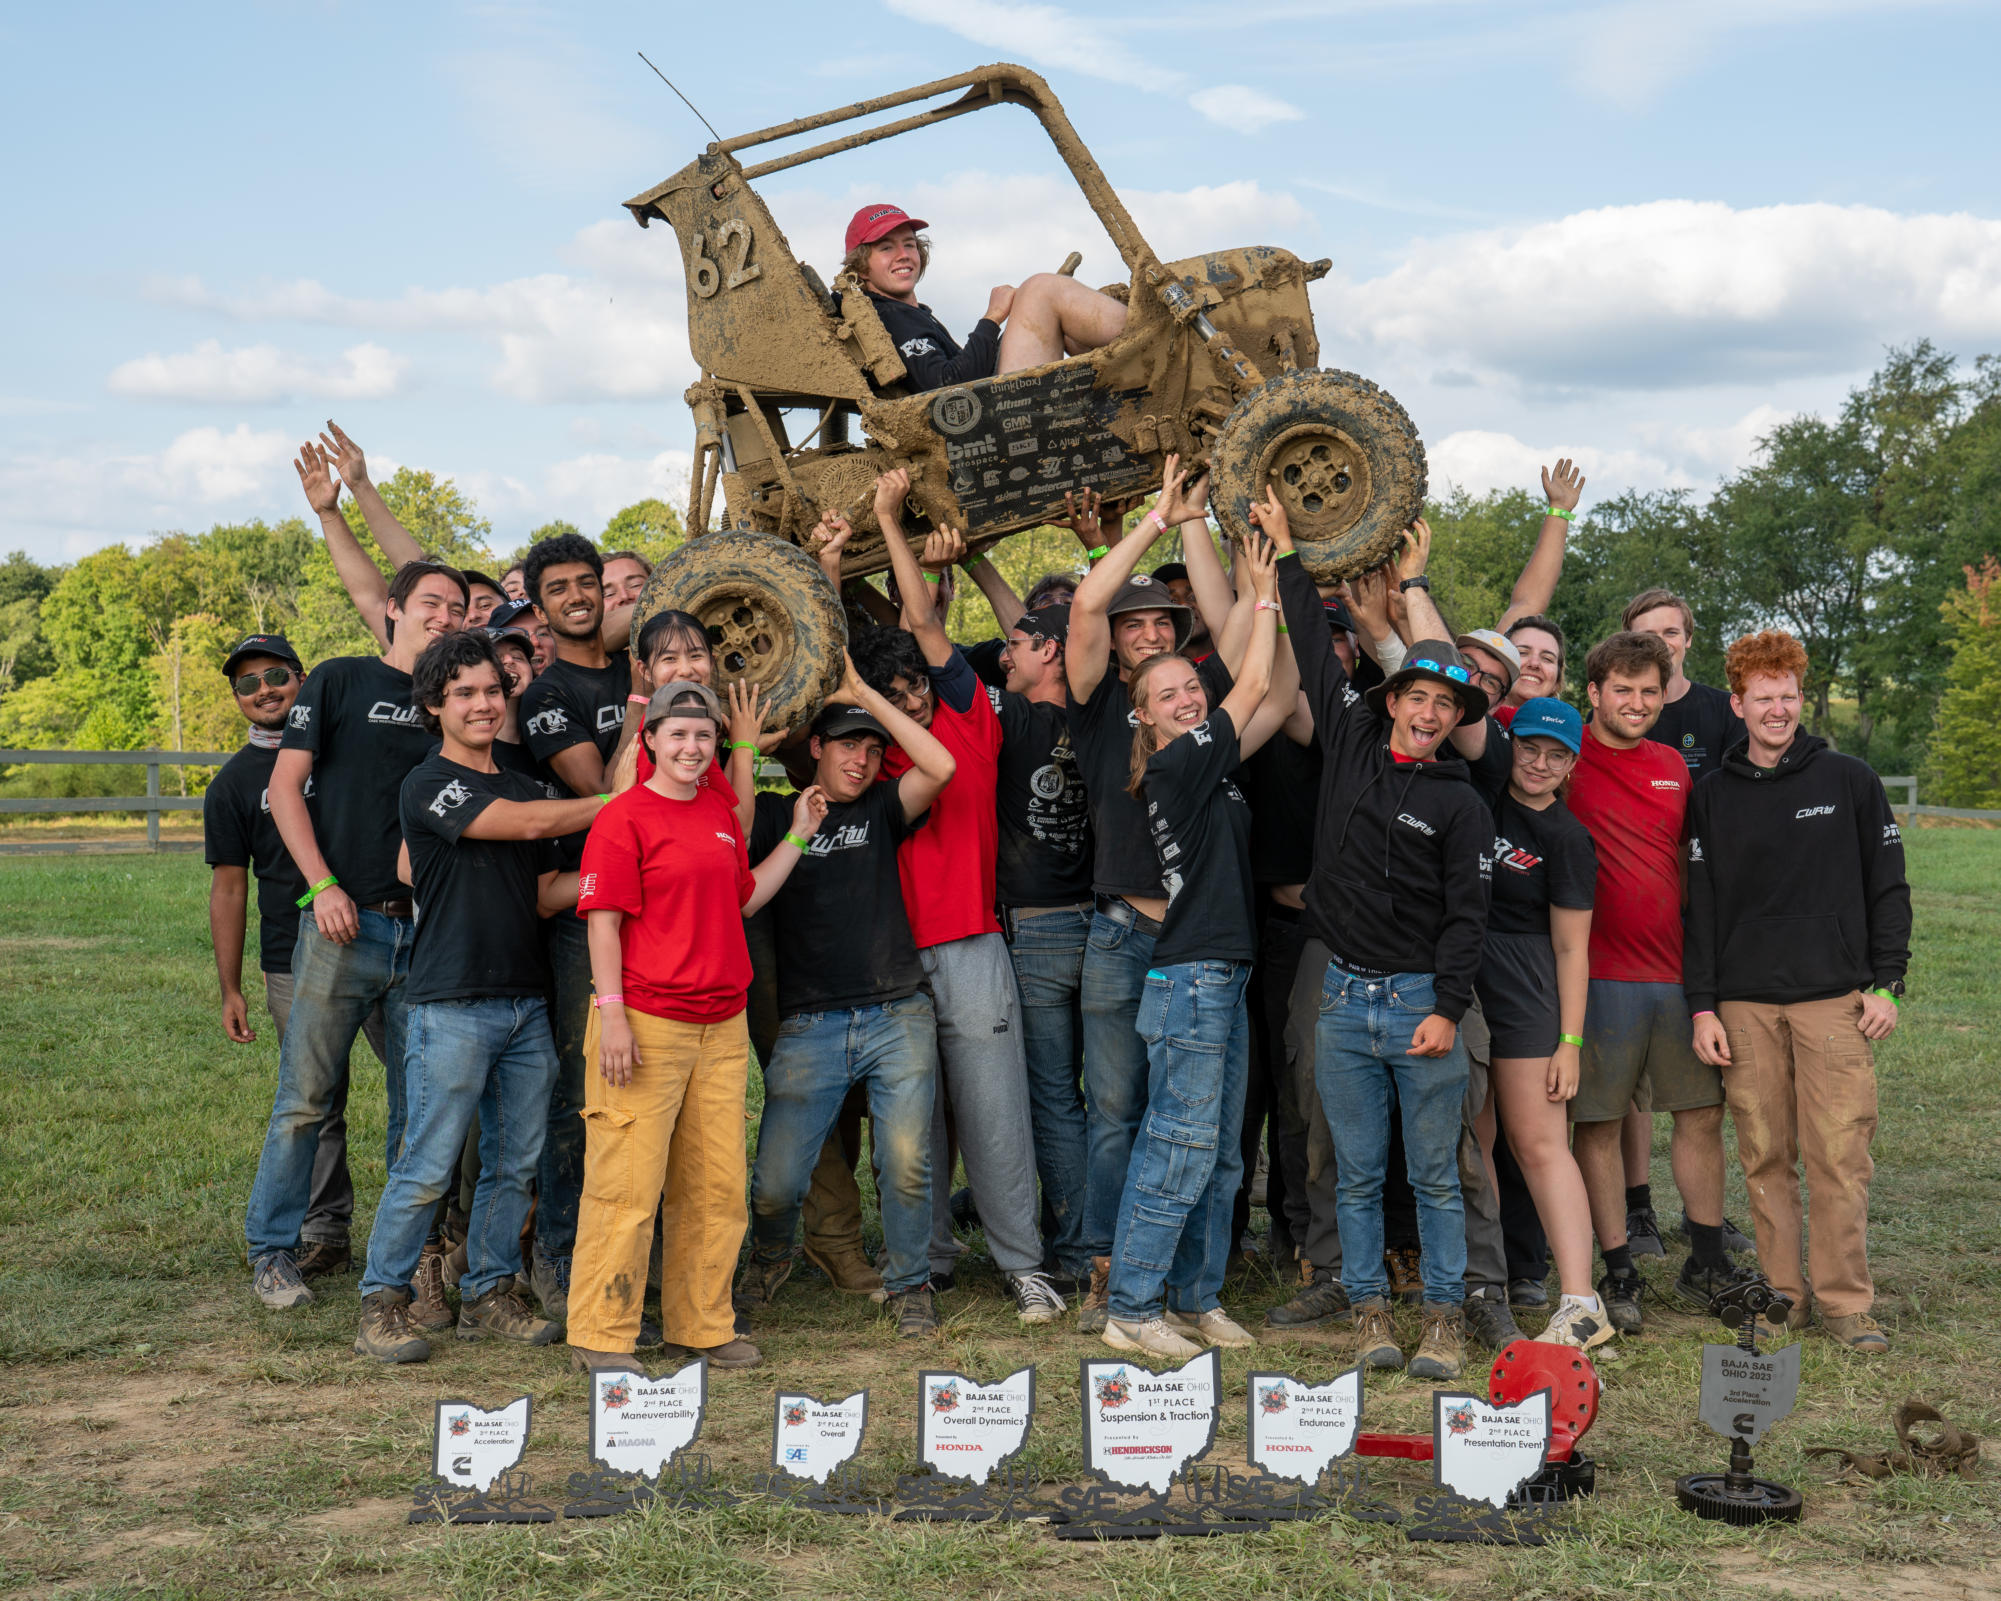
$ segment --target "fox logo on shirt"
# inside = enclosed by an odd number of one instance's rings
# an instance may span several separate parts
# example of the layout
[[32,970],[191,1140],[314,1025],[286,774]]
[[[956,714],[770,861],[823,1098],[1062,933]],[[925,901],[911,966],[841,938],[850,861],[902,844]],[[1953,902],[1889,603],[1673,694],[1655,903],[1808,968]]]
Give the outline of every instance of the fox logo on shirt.
[[561,732],[569,726],[566,714],[559,707],[549,707],[528,719],[527,730],[531,733],[547,735]]
[[911,357],[934,354],[937,349],[936,343],[927,336],[918,336],[906,341],[898,347],[904,357]]
[[1694,862],[1701,862],[1705,861],[1702,844],[1699,837],[1691,836],[1689,843],[1689,861]]
[[428,808],[436,816],[443,817],[448,811],[462,805],[471,798],[471,792],[459,781],[454,779],[438,792]]
[[289,721],[291,727],[302,729],[309,725],[313,707],[303,704],[295,704],[291,709]]
[[1205,719],[1203,723],[1196,725],[1189,730],[1190,736],[1198,746],[1207,746],[1213,744],[1213,736],[1209,731],[1208,723]]

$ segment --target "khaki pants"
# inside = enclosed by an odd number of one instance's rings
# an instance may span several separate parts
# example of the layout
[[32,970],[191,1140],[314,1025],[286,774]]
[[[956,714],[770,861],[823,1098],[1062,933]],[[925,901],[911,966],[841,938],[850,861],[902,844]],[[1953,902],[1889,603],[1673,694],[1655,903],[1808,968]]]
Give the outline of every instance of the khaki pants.
[[[1874,1294],[1866,1256],[1868,1193],[1874,1166],[1869,1149],[1879,1119],[1872,1047],[1856,1027],[1863,1006],[1859,992],[1830,999],[1787,1005],[1726,1001],[1718,1004],[1733,1063],[1722,1075],[1746,1179],[1761,1266],[1774,1286],[1803,1306],[1810,1291],[1826,1317],[1869,1312]],[[1802,1278],[1803,1209],[1798,1169],[1803,1158],[1813,1226]]]
[[750,1042],[743,1014],[712,1025],[683,1023],[626,1009],[640,1058],[626,1087],[608,1086],[598,1068],[600,1023],[593,1007],[586,1035],[585,1169],[568,1312],[569,1344],[608,1353],[635,1349],[647,1279],[655,1213],[661,1213],[663,1242],[661,1292],[664,1336],[670,1343],[697,1349],[717,1347],[734,1339],[731,1280],[747,1224],[747,1167],[744,1115]]

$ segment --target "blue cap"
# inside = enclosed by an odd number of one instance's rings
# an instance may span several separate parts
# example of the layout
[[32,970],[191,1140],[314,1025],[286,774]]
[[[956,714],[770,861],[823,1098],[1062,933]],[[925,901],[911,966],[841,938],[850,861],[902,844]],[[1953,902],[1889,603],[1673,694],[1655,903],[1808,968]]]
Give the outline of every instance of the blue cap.
[[1513,738],[1519,740],[1525,737],[1545,737],[1557,740],[1574,754],[1580,753],[1583,725],[1580,713],[1567,702],[1551,697],[1536,697],[1523,702],[1517,711],[1510,729]]

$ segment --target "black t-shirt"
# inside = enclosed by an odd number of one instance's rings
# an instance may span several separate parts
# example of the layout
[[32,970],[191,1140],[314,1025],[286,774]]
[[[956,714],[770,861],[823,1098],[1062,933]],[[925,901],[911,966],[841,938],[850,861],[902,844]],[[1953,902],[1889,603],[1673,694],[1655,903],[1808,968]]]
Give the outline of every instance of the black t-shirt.
[[1251,856],[1251,810],[1231,775],[1239,763],[1238,735],[1228,713],[1220,707],[1148,759],[1144,784],[1150,840],[1158,858],[1169,902],[1153,952],[1154,966],[1206,961],[1252,961],[1256,953]]
[[[1165,896],[1159,865],[1149,838],[1146,807],[1127,792],[1135,724],[1128,689],[1112,663],[1088,703],[1070,702],[1070,727],[1089,802],[1089,819],[1094,838],[1093,888],[1096,894],[1156,898]],[[1218,656],[1211,656],[1196,666],[1214,708],[1227,695],[1231,678]]]
[[572,799],[567,788],[540,763],[525,743],[510,743],[496,738],[490,749],[497,767],[529,779],[537,786],[541,798],[552,800]]
[[536,905],[538,874],[558,870],[554,842],[465,839],[464,830],[496,800],[534,802],[546,799],[538,783],[514,772],[482,773],[446,759],[441,750],[424,759],[402,782],[399,804],[401,827],[410,855],[418,924],[406,986],[406,1000],[412,1004],[475,998],[540,996],[549,986]]
[[1006,645],[1006,639],[997,638],[977,642],[959,647],[960,653],[982,683],[993,689],[1002,690],[1006,688],[1007,670],[1000,657]]
[[1317,741],[1302,747],[1278,732],[1244,764],[1241,779],[1257,821],[1251,843],[1253,880],[1260,885],[1304,885],[1311,872],[1316,811],[1321,779],[1322,755]]
[[[608,763],[621,735],[631,686],[630,653],[622,649],[612,653],[605,668],[588,668],[557,658],[525,690],[519,710],[520,729],[529,749],[558,789],[558,799],[572,793],[551,764],[551,757],[585,742],[594,744],[602,760]],[[562,871],[579,869],[587,829],[557,839]]]
[[998,690],[988,691],[1002,729],[996,796],[999,826],[996,880],[998,905],[1009,907],[1063,906],[1090,899],[1093,867],[1088,802],[1072,743],[1066,707]]
[[[806,852],[770,904],[776,916],[778,965],[777,986],[779,1016],[845,1010],[905,998],[920,989],[923,976],[904,906],[897,850],[918,825],[906,822],[896,783],[879,783],[854,801],[832,804]],[[756,796],[749,854],[752,864],[763,861],[789,831],[796,796],[767,792]]]
[[[203,797],[204,860],[211,867],[227,866],[251,868],[256,882],[260,929],[260,969],[267,974],[289,974],[300,921],[298,903],[307,885],[286,850],[269,809],[268,787],[278,750],[247,745],[220,768]],[[305,786],[310,813],[315,786],[310,775]]]
[[402,781],[438,742],[420,723],[409,676],[376,657],[341,657],[323,663],[309,675],[291,711],[282,746],[314,753],[315,827],[321,854],[347,894],[359,905],[407,898],[409,891],[395,873],[399,848],[398,807]]
[[1719,769],[1726,749],[1747,736],[1744,722],[1731,710],[1730,697],[1725,691],[1691,681],[1686,694],[1680,700],[1665,704],[1655,725],[1646,737],[1675,750],[1684,758],[1692,783]]
[[1497,832],[1494,846],[1488,931],[1503,934],[1549,934],[1549,908],[1589,909],[1593,906],[1597,868],[1595,847],[1590,834],[1559,799],[1540,812],[1523,806],[1505,791],[1490,800]]

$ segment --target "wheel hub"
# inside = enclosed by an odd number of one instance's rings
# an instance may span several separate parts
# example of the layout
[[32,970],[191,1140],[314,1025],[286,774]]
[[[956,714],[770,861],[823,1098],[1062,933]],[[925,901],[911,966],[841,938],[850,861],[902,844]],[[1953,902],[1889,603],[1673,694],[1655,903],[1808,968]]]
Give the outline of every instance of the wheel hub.
[[792,632],[790,620],[754,593],[725,593],[708,596],[696,613],[705,627],[721,682],[743,679],[762,685],[772,684],[781,674]]
[[1271,483],[1296,533],[1315,541],[1336,537],[1359,521],[1370,502],[1372,487],[1364,453],[1343,431],[1326,423],[1306,422],[1284,432],[1268,447],[1260,478]]

